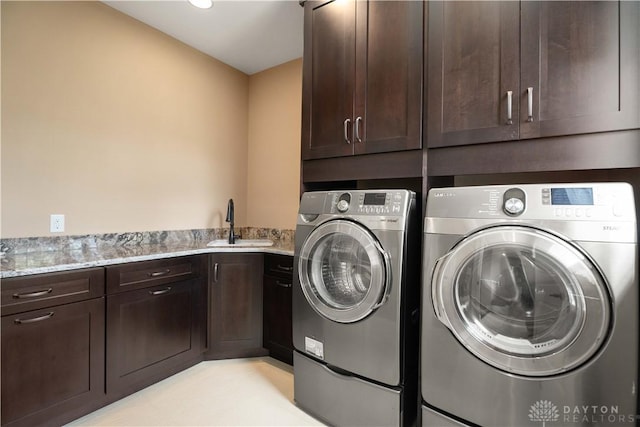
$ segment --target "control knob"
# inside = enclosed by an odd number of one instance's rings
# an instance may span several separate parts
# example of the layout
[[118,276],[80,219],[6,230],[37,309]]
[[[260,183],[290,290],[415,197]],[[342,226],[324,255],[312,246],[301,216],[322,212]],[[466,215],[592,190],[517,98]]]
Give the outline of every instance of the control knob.
[[505,201],[504,205],[504,209],[507,214],[514,216],[521,214],[524,210],[524,203],[521,199],[513,197],[515,198],[510,198]]
[[340,212],[346,212],[349,208],[349,202],[346,200],[339,200],[337,204],[337,210]]

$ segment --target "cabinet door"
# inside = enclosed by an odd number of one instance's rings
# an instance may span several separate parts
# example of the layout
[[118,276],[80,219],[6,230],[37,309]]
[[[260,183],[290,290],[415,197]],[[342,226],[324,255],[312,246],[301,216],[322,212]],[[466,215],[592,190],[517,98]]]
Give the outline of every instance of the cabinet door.
[[292,364],[293,353],[292,332],[292,287],[291,279],[288,280],[269,276],[264,276],[264,343],[266,348],[270,351],[270,355],[287,363]]
[[220,358],[247,357],[267,354],[262,346],[263,318],[262,301],[263,295],[262,288],[263,254],[212,254],[211,259],[210,316],[209,332],[210,340],[207,358],[215,359]]
[[104,398],[104,298],[90,300],[21,313],[2,317],[2,350],[1,367],[2,377],[1,410],[2,425],[60,425],[93,410]]
[[335,1],[326,2],[310,1],[305,3],[304,20],[303,96],[302,117],[302,159],[322,158],[349,155],[353,153],[353,147],[351,134],[353,126],[353,99],[355,72],[355,1]]
[[108,321],[107,342],[107,390],[110,396],[117,397],[128,394],[151,384],[176,372],[181,364],[197,359],[203,348],[200,322],[205,318],[198,314],[199,300],[204,299],[199,280],[191,280],[111,295],[107,296],[107,317]]
[[[554,2],[522,2],[522,50],[521,123],[520,130],[521,138],[530,138],[607,131],[640,127],[640,111],[638,107],[640,96],[640,3],[633,1],[602,1]],[[532,105],[530,112],[527,88],[531,88]]]
[[292,319],[292,286],[293,258],[289,256],[270,254],[265,254],[264,258],[265,262],[264,288],[264,334],[263,339],[265,348],[269,350],[270,356],[290,364],[293,364]]
[[423,2],[413,1],[358,1],[356,8],[356,76],[355,109],[353,140],[356,154],[418,149],[421,147],[423,37]]
[[[519,51],[519,3],[511,1],[481,2],[452,1],[448,2],[429,2],[428,33],[428,82],[427,119],[428,147],[437,147],[518,139]],[[511,112],[512,122],[508,121],[509,111],[508,92],[511,92]]]

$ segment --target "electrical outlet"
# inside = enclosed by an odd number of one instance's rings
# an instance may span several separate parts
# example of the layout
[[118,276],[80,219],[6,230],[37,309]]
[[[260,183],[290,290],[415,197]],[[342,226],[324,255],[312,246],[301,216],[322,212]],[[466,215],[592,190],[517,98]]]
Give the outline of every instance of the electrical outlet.
[[55,233],[60,232],[64,232],[65,222],[65,216],[62,214],[53,214],[51,215],[50,216],[50,232]]

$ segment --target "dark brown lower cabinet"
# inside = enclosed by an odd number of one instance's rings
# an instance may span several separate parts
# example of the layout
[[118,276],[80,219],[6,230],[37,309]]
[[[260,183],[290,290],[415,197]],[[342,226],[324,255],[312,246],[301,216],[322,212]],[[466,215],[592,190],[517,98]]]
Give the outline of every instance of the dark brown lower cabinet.
[[262,298],[263,254],[234,253],[217,253],[210,256],[209,323],[209,349],[205,355],[205,359],[221,359],[243,357],[253,357],[266,355],[267,351],[262,347],[262,335],[263,331],[262,320],[263,315]]
[[9,315],[2,316],[1,405],[2,426],[21,426],[62,425],[103,405],[105,400],[104,379],[105,346],[104,335],[104,297]]
[[113,400],[129,394],[167,377],[201,361],[205,343],[205,321],[206,281],[195,279],[135,290],[107,296],[107,356],[106,373],[108,398]]
[[292,307],[293,257],[289,256],[272,254],[265,254],[264,283],[264,346],[269,352],[270,356],[289,364],[293,365],[292,320]]

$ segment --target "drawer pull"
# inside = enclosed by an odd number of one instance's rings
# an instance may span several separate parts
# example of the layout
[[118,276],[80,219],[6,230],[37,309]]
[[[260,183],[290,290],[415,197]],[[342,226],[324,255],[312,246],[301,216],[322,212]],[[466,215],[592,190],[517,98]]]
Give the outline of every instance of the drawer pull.
[[279,286],[285,288],[291,288],[292,286],[292,284],[290,283],[284,283],[277,280],[276,283]]
[[27,319],[22,319],[18,318],[14,320],[15,325],[16,324],[24,324],[33,323],[46,320],[50,318],[54,315],[54,312],[50,312],[45,315],[38,317]]
[[172,271],[169,269],[165,269],[167,270],[153,272],[148,274],[149,277],[158,277],[163,276],[170,273]]
[[172,288],[171,287],[167,287],[167,288],[161,290],[149,291],[149,294],[154,296],[161,295],[165,294],[171,291]]
[[277,266],[278,271],[279,270],[285,271],[287,272],[291,272],[293,271],[293,267],[283,266],[279,264]]
[[15,293],[13,294],[13,298],[17,299],[32,298],[43,296],[48,294],[52,292],[53,288],[49,288],[41,291],[37,291],[28,293]]

